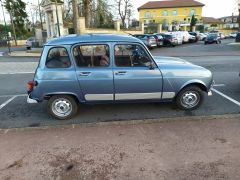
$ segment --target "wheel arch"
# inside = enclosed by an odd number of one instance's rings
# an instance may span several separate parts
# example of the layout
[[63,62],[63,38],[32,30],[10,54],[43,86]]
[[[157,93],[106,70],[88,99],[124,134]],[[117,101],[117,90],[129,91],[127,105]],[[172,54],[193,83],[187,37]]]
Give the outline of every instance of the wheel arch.
[[195,86],[199,87],[202,91],[207,92],[208,92],[208,89],[204,82],[197,80],[193,80],[191,81],[190,81],[186,83],[182,86],[178,92],[179,93],[180,92],[185,88],[191,86]]
[[81,102],[77,95],[73,93],[65,92],[63,93],[50,93],[46,94],[43,96],[44,100],[49,100],[52,96],[59,95],[65,95],[73,97],[77,103],[80,103]]

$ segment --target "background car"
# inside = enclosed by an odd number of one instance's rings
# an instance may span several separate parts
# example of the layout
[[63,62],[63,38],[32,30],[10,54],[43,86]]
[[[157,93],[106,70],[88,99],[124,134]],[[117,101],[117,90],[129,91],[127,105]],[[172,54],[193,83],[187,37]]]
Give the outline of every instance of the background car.
[[232,38],[236,38],[237,34],[237,32],[233,32],[229,34],[229,37]]
[[178,44],[178,40],[177,39],[174,35],[168,34],[161,34],[163,37],[163,45],[165,46],[169,46],[174,47]]
[[190,34],[189,35],[188,31],[181,31],[180,33],[182,34],[183,38],[183,43],[188,43],[189,42]]
[[200,39],[198,40],[202,41],[206,41],[205,40],[207,36],[206,34],[202,33],[199,34]]
[[189,37],[189,43],[197,42],[196,41],[196,36],[190,34]]
[[219,35],[216,33],[210,33],[205,40],[205,46],[206,44],[210,44],[217,43],[215,44],[221,43],[221,39]]
[[163,37],[159,34],[155,34],[152,36],[154,36],[157,42],[157,45],[158,47],[162,47],[163,45]]
[[238,32],[236,36],[236,37],[235,41],[238,42],[240,42],[240,32]]
[[36,42],[36,41],[35,37],[31,37],[29,38],[28,38],[25,45],[27,47],[25,48],[29,50],[33,47],[33,43]]
[[195,42],[197,42],[200,38],[199,34],[196,32],[189,32],[190,35],[195,36]]
[[135,37],[141,40],[149,49],[154,49],[152,48],[157,47],[157,41],[154,36],[154,35],[143,34],[141,35],[132,35]]

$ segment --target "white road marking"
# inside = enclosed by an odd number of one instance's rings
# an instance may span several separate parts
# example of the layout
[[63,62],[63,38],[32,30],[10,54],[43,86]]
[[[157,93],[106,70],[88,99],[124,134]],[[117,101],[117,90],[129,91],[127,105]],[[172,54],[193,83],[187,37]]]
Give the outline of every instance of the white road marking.
[[34,74],[36,72],[10,72],[8,73],[0,73],[0,75],[8,75],[21,74]]
[[14,96],[12,97],[6,101],[2,104],[0,106],[0,110],[12,101],[18,96]]
[[216,87],[223,87],[227,85],[224,84],[216,84],[212,86]]
[[19,97],[24,97],[29,95],[25,94],[18,94],[16,95],[0,95],[0,98],[10,97],[14,96]]
[[4,52],[0,52],[0,56],[3,56]]
[[240,106],[240,102],[239,102],[236,100],[235,100],[232,98],[228,96],[217,90],[213,88],[212,87],[212,91],[218,94],[232,102],[237,105]]

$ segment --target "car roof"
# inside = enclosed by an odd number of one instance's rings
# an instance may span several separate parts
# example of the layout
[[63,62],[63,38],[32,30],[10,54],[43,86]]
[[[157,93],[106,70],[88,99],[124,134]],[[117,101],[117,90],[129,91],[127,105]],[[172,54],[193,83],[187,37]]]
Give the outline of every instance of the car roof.
[[70,45],[80,43],[87,43],[104,42],[131,42],[142,43],[140,40],[132,36],[128,35],[124,35],[108,34],[86,34],[80,35],[76,34],[72,34],[72,35],[63,36],[58,38],[53,39],[47,42],[46,45]]

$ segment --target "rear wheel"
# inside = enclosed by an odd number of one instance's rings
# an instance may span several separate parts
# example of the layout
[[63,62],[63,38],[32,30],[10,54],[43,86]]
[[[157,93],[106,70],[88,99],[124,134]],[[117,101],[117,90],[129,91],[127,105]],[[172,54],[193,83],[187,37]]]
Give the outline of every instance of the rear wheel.
[[198,87],[196,86],[190,86],[185,88],[177,95],[176,100],[176,104],[180,109],[185,110],[192,110],[196,109],[202,104],[204,97],[203,91]]
[[59,119],[60,120],[64,120],[72,118],[75,114],[76,115],[78,108],[78,106],[74,98],[68,95],[55,95],[50,98],[48,102],[48,108],[49,114],[55,118]]

